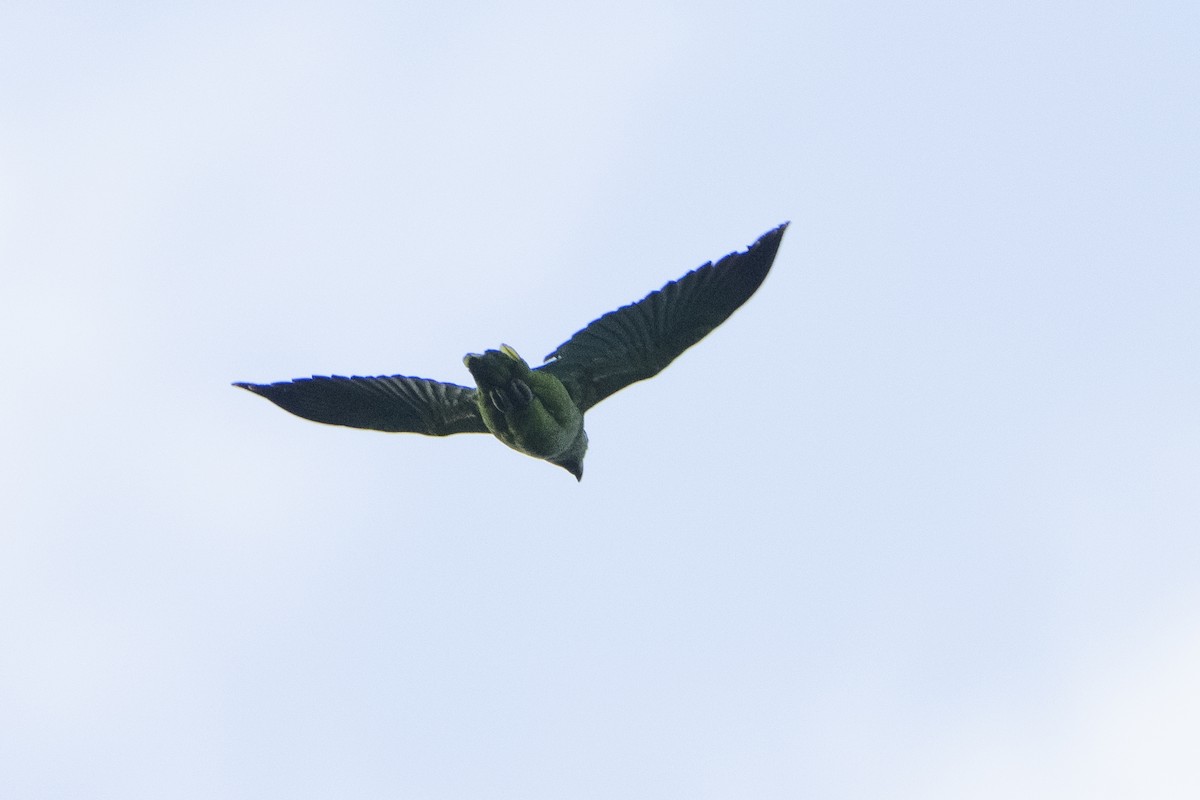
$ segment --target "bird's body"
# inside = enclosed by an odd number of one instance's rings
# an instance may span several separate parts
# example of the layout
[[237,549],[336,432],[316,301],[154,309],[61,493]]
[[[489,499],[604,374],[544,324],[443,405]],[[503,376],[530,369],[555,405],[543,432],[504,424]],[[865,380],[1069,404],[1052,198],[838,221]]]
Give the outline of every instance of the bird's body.
[[560,379],[546,371],[534,370],[510,347],[502,345],[500,350],[488,350],[483,355],[469,354],[463,360],[477,383],[476,403],[485,425],[500,441],[519,452],[560,465],[580,478],[587,439],[583,426],[583,414]]
[[595,319],[549,355],[543,365],[533,369],[509,346],[465,356],[464,362],[476,382],[476,388],[405,376],[356,377],[315,377],[269,384],[234,383],[240,387],[261,395],[294,414],[317,422],[378,430],[440,436],[467,432],[490,433],[512,449],[559,465],[581,479],[587,439],[583,424],[585,411],[625,386],[653,376],[721,323],[754,293],[771,267],[787,223],[761,236],[746,252],[730,254],[715,264],[709,262],[641,300]]

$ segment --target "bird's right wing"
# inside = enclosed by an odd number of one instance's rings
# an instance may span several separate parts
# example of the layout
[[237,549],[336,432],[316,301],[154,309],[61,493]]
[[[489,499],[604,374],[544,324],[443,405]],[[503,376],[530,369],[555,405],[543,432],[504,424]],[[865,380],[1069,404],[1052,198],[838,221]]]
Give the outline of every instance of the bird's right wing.
[[763,235],[744,252],[729,254],[715,263],[707,263],[640,300],[594,320],[547,356],[541,368],[560,378],[582,412],[629,384],[654,376],[685,351],[723,322],[758,289],[771,267],[787,226],[786,222]]
[[392,432],[408,432],[434,436],[444,436],[459,433],[489,433],[477,408],[474,388],[405,376],[354,377],[332,376],[315,376],[270,384],[237,383],[233,384],[266,398],[280,407],[298,416],[321,423]]

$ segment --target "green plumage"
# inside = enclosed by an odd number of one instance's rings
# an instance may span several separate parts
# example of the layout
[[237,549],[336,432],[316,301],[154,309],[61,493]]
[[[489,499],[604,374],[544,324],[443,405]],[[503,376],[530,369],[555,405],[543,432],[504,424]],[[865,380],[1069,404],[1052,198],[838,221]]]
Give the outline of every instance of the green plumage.
[[533,370],[510,346],[502,345],[500,350],[487,350],[483,355],[469,354],[463,360],[477,384],[476,401],[478,410],[487,428],[506,445],[528,455],[549,461],[565,468],[580,479],[587,438],[583,428],[583,413],[574,402],[560,379],[547,372]]
[[491,433],[510,448],[557,465],[581,479],[588,440],[583,425],[584,412],[627,385],[654,376],[684,351],[721,324],[758,289],[771,267],[786,227],[786,223],[760,237],[746,252],[730,254],[714,264],[705,264],[639,301],[599,317],[552,352],[541,367],[532,368],[509,346],[465,356],[464,362],[475,381],[476,388],[405,376],[354,377],[318,376],[269,384],[234,383],[266,398],[293,414],[322,423],[394,432],[408,432],[439,436],[468,432]]

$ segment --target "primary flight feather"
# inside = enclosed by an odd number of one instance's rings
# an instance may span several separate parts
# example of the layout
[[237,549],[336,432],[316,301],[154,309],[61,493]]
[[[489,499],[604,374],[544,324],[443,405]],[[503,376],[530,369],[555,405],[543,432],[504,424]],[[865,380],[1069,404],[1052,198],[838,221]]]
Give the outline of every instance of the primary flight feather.
[[722,323],[756,291],[769,272],[787,226],[786,222],[762,236],[746,250],[703,265],[640,300],[595,319],[547,356],[544,364],[533,369],[508,345],[463,358],[478,388],[406,376],[353,377],[317,376],[268,384],[234,383],[299,416],[322,423],[377,430],[442,436],[459,433],[491,433],[511,448],[562,467],[581,480],[587,441],[582,415],[596,404],[630,384],[656,375],[678,356]]

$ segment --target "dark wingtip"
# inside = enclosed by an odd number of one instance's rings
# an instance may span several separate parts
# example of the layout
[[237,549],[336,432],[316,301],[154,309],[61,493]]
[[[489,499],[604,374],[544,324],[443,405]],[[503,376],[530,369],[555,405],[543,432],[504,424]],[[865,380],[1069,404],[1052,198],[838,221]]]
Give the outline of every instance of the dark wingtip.
[[771,250],[769,257],[773,262],[775,253],[779,247],[783,236],[791,222],[786,221],[764,234],[749,247],[748,252],[762,248]]
[[263,385],[246,382],[235,382],[231,384],[234,387],[240,388],[250,392],[258,396],[266,396],[262,389],[267,388]]

